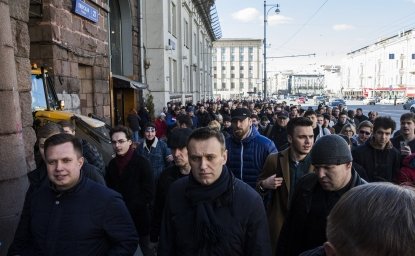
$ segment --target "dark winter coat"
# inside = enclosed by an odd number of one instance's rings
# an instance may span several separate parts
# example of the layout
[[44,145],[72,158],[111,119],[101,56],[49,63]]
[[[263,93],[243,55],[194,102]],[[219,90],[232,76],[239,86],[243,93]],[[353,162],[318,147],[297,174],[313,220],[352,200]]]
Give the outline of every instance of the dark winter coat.
[[109,189],[86,178],[82,178],[76,186],[65,192],[59,192],[53,189],[49,184],[41,186],[31,194],[26,194],[24,207],[14,241],[9,250],[8,255],[58,255],[63,256],[68,255],[132,255],[137,248],[138,238],[133,222],[120,195]]
[[88,163],[96,167],[98,171],[101,175],[103,181],[105,174],[105,165],[102,154],[100,153],[96,147],[87,141],[83,139],[81,139],[81,140],[83,155],[87,162]]
[[277,255],[290,256],[296,256],[303,252],[322,245],[326,240],[326,219],[335,204],[343,194],[352,188],[366,183],[352,168],[352,177],[348,185],[339,191],[327,191],[323,190],[319,182],[316,174],[312,173],[303,176],[299,181],[295,189],[290,206],[289,211],[281,231],[277,247]]
[[[271,255],[271,251],[266,216],[262,200],[258,193],[251,188],[246,184],[237,179],[233,178],[232,195],[232,201],[231,205],[220,204],[221,200],[219,197],[216,203],[212,203],[213,211],[212,213],[218,222],[221,232],[224,232],[223,237],[227,241],[223,241],[231,251],[228,255],[237,256],[241,255],[250,256],[267,256]],[[186,196],[186,189],[189,182],[189,177],[185,177],[178,180],[171,185],[164,212],[160,238],[158,255],[161,256],[169,255],[192,256],[198,255],[203,256],[209,256],[205,254],[198,254],[199,249],[195,237],[196,224],[195,219],[197,213],[196,208]],[[209,255],[224,255],[213,253]]]
[[376,149],[372,146],[373,138],[369,138],[365,144],[359,146],[352,151],[353,161],[360,165],[365,169],[367,176],[363,177],[366,181],[371,182],[384,181],[393,182],[396,178],[396,176],[400,168],[400,154],[398,150],[394,148],[391,142],[388,142],[384,150]]
[[202,112],[198,112],[196,116],[197,116],[198,120],[198,124],[199,126],[197,127],[206,127],[209,123],[209,122],[213,120],[210,115],[207,111]]
[[269,124],[265,130],[264,135],[274,142],[278,150],[278,151],[282,151],[289,147],[288,136],[286,127],[282,127],[276,123],[277,124]]
[[151,205],[153,201],[154,189],[153,175],[150,163],[147,159],[135,153],[121,174],[117,168],[116,159],[112,159],[107,167],[106,176],[106,181],[109,188],[113,189],[121,194],[136,226],[139,236],[149,235],[150,223],[150,213]]
[[180,168],[174,165],[167,168],[163,171],[160,177],[159,181],[157,185],[156,194],[153,211],[151,229],[150,234],[150,238],[152,242],[157,242],[160,232],[162,217],[163,212],[165,205],[166,200],[170,186],[176,180],[186,176],[180,172]]
[[228,151],[228,156],[226,165],[233,173],[237,178],[249,184],[253,188],[255,188],[257,179],[263,168],[265,161],[269,154],[278,152],[275,145],[271,140],[259,134],[257,130],[251,128],[250,135],[241,141],[232,136],[226,139],[226,148]]

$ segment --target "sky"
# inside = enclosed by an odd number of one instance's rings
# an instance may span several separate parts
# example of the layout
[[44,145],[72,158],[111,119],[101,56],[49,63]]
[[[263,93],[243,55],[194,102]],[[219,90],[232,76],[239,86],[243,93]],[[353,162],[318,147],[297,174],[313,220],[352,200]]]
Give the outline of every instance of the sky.
[[[341,65],[347,53],[372,44],[380,39],[389,37],[397,34],[401,31],[415,28],[415,0],[283,0],[267,0],[267,5],[279,4],[280,13],[276,14],[271,6],[267,7],[268,14],[267,37],[267,57],[315,54],[316,56],[272,59],[267,59],[268,71],[295,70],[309,70],[316,66],[325,65]],[[216,7],[222,31],[222,38],[248,38],[263,39],[264,35],[263,27],[264,23],[264,0],[216,0]]]

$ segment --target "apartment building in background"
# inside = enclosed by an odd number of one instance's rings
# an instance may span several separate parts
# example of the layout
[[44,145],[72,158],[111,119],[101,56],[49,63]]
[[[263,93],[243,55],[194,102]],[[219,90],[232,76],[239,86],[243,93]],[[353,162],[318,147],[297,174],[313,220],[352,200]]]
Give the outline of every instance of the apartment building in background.
[[232,99],[255,98],[261,97],[263,89],[262,74],[262,39],[244,39],[231,38],[227,39],[222,39],[218,40],[213,43],[213,73],[213,93],[215,99]]

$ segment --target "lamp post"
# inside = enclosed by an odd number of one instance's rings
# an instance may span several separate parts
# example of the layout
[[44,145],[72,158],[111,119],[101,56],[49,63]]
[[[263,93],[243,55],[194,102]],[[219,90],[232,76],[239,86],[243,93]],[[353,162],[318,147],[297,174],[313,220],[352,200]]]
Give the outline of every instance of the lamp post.
[[[275,13],[279,14],[280,13],[279,6],[278,4],[267,4],[267,2],[268,1],[264,0],[264,10],[263,8],[264,16],[264,38],[263,42],[264,48],[263,52],[264,60],[264,85],[263,90],[264,88],[264,92],[263,96],[265,101],[267,97],[267,63],[266,58],[267,60],[266,53],[266,49],[267,45],[266,40],[267,42],[267,36],[266,32],[267,32],[266,28],[267,24],[267,17],[269,12],[273,9],[275,9]],[[268,9],[266,8],[269,7]]]

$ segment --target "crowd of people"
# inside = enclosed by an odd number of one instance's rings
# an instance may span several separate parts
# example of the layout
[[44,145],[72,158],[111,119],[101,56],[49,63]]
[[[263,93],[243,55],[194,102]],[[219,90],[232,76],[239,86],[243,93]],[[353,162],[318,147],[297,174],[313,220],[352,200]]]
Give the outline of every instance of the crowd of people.
[[139,252],[146,256],[161,255],[304,255],[409,255],[415,254],[415,159],[415,114],[409,112],[401,115],[399,131],[395,131],[397,125],[390,117],[371,112],[366,116],[361,108],[347,110],[344,106],[331,107],[323,105],[308,108],[284,103],[228,101],[224,102],[200,102],[183,106],[171,103],[153,120],[145,109],[139,111],[131,110],[127,118],[128,126],[119,125],[111,129],[110,135],[115,157],[108,164],[104,163],[99,152],[87,141],[76,138],[75,128],[71,122],[49,123],[37,130],[37,144],[41,157],[37,169],[28,174],[30,183],[20,221],[8,255],[135,255]]

